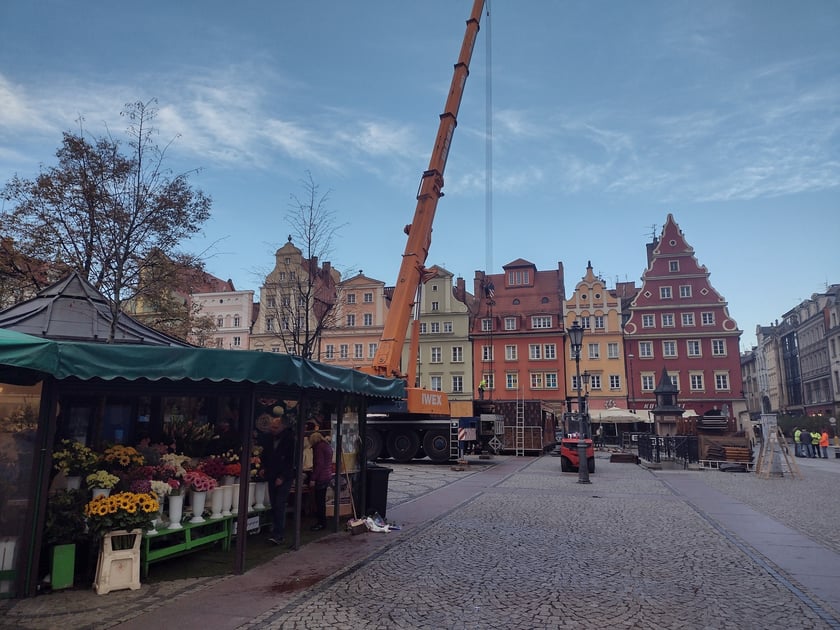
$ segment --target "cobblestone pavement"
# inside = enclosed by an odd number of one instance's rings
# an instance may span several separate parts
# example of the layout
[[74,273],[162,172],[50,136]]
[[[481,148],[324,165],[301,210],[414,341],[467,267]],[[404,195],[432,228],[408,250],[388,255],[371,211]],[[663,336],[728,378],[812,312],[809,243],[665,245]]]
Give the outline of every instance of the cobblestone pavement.
[[[366,536],[395,536],[382,548],[309,588],[298,590],[232,628],[346,629],[413,628],[460,629],[611,628],[752,629],[840,628],[840,610],[756,549],[748,536],[737,536],[721,525],[717,514],[699,507],[680,493],[680,482],[695,483],[712,492],[719,492],[783,524],[810,540],[828,562],[840,555],[840,459],[802,465],[803,479],[782,478],[758,479],[754,475],[705,471],[649,471],[631,464],[612,464],[601,453],[590,485],[578,484],[576,474],[561,474],[559,460],[549,456],[516,461],[510,472],[482,486],[495,467],[471,466],[467,473],[425,464],[393,465],[389,486],[388,519],[397,518],[424,496],[429,500],[453,488],[474,484],[476,489],[459,505],[429,513],[425,522],[392,534]],[[60,594],[0,606],[0,628],[109,628],[137,613],[137,604],[151,606],[162,598],[175,597],[187,608],[190,592],[210,586],[206,580],[175,582],[99,596]],[[812,571],[836,582],[840,569],[816,563]],[[98,608],[94,614],[70,614],[83,600]],[[146,616],[163,628],[164,617]],[[67,596],[65,612],[57,598]],[[49,617],[37,617],[38,604]]]

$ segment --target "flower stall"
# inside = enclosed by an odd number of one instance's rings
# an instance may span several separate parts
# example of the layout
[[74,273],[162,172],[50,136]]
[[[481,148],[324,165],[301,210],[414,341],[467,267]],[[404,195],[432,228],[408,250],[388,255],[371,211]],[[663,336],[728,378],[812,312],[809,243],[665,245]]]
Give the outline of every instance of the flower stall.
[[[243,572],[247,536],[234,535],[247,530],[254,505],[246,489],[260,478],[262,463],[251,438],[265,429],[259,418],[281,412],[291,419],[299,445],[303,443],[303,422],[316,412],[332,419],[334,436],[341,441],[344,412],[350,408],[359,420],[359,439],[364,440],[364,409],[368,402],[400,398],[405,394],[403,381],[380,378],[287,355],[186,347],[56,341],[0,328],[0,467],[9,474],[0,475],[0,597],[35,596],[42,580],[48,537],[45,518],[50,498],[67,489],[67,477],[80,477],[80,492],[87,496],[84,513],[89,535],[99,536],[96,584],[103,583],[103,576],[130,567],[130,577],[119,588],[135,588],[135,562],[121,555],[122,567],[101,565],[106,547],[112,561],[121,550],[117,532],[136,532],[130,551],[138,550],[141,575],[155,560],[208,544],[235,545],[232,572]],[[189,490],[217,486],[223,490],[220,518],[211,505],[183,504]],[[217,425],[226,422],[239,438],[238,448],[213,448]],[[294,545],[300,542],[301,504],[299,495],[294,506]],[[92,497],[94,489],[110,490],[109,496]],[[224,498],[225,487],[230,494],[242,487],[235,500]],[[31,422],[14,421],[27,413]],[[181,514],[174,504],[180,498]]]

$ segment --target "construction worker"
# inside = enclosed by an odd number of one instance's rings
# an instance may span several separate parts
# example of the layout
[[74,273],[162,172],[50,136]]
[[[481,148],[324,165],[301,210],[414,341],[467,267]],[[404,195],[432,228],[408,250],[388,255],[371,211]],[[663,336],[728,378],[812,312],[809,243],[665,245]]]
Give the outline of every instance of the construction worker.
[[815,430],[816,431],[811,432],[812,457],[819,458],[820,456],[820,451],[819,447],[821,436],[820,432]]
[[802,457],[802,445],[800,439],[802,433],[800,428],[796,427],[794,431],[795,453],[795,457]]
[[826,428],[823,428],[820,438],[819,445],[821,449],[823,458],[828,459],[828,452],[829,438],[828,433]]

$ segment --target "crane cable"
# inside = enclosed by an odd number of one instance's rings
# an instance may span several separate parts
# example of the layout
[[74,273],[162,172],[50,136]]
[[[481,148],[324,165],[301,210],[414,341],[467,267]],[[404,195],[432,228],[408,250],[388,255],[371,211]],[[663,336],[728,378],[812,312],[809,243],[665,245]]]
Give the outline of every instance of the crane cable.
[[485,245],[486,251],[485,274],[492,274],[493,264],[493,128],[492,91],[492,33],[490,15],[490,0],[486,1],[485,39],[486,41],[485,110],[486,123],[485,148]]

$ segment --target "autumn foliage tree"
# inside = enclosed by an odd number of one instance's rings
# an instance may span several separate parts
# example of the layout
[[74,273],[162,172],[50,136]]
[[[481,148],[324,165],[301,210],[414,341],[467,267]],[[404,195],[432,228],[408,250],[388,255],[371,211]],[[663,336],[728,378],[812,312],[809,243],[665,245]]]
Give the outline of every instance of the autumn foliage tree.
[[[155,142],[159,132],[152,126],[157,113],[155,101],[128,103],[122,114],[128,124],[124,143],[110,136],[90,137],[81,123],[78,133],[65,132],[56,154],[58,165],[43,168],[32,180],[15,176],[3,189],[4,208],[0,211],[0,239],[9,239],[20,259],[41,261],[45,264],[75,269],[109,299],[114,317],[129,300],[136,303],[162,301],[162,296],[175,288],[177,266],[202,267],[197,257],[180,251],[182,241],[197,233],[210,216],[211,198],[190,185],[189,178],[195,171],[176,174],[166,167],[166,154],[171,141],[162,147]],[[161,254],[176,264],[164,270],[155,254]]]

